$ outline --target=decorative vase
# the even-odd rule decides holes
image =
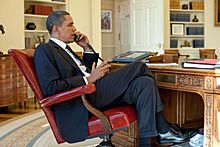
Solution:
[[[28,24],[27,22],[26,29],[31,30],[35,30],[36,29],[36,25],[32,22],[29,22]]]
[[[199,21],[196,15],[194,15],[194,19],[193,17],[192,22],[198,22]]]

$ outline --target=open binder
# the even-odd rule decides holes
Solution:
[[[112,59],[113,62],[121,62],[128,63],[144,59],[148,58],[151,54],[151,52],[149,51],[129,51],[118,55],[113,58]]]

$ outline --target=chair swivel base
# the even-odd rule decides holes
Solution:
[[[97,146],[95,147],[115,147],[111,142],[110,140],[104,140]]]

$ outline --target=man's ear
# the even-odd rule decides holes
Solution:
[[[53,27],[53,31],[54,33],[58,33],[59,31],[58,26],[54,25]]]

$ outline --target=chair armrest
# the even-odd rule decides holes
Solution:
[[[45,107],[49,107],[55,104],[56,104],[67,101],[72,99],[77,98],[85,94],[89,94],[95,92],[96,90],[96,88],[94,84],[86,84],[88,85],[79,86],[81,87],[74,88],[70,90],[56,94],[45,98],[41,100],[40,101],[39,103],[42,108]]]
[[[81,96],[83,103],[87,109],[89,111],[100,119],[101,122],[105,131],[108,132],[110,132],[112,128],[111,129],[111,125],[106,115],[92,105],[90,103],[85,97],[85,94],[89,94],[95,92],[96,90],[96,88],[94,84],[87,84],[67,91],[56,94],[43,99],[40,101],[40,105],[42,108],[47,107],[49,107],[55,104],[56,104],[70,100],[75,98],[79,98]]]
[[[103,128],[107,133],[111,132],[112,129],[111,124],[107,116],[102,112],[98,109],[96,108],[91,104],[90,103],[86,98],[85,95],[82,95],[81,97],[84,105],[87,109],[87,110],[99,118],[103,127]]]

